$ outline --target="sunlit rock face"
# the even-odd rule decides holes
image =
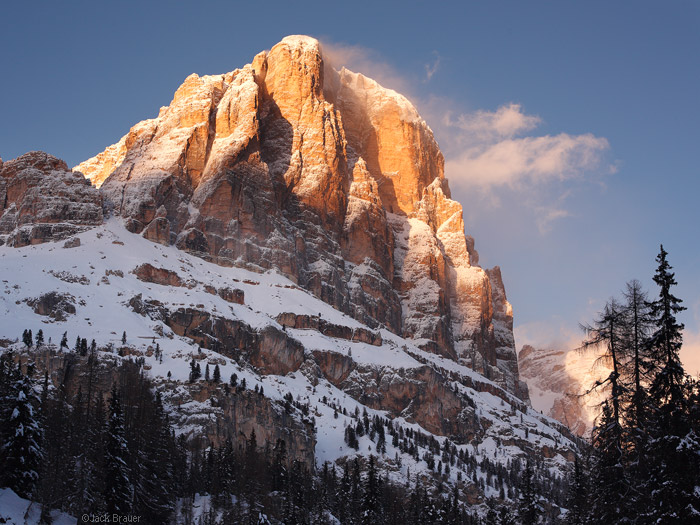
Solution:
[[[18,247],[33,244],[64,239],[93,226],[101,224],[103,219],[102,200],[99,192],[86,181],[81,174],[70,172],[64,161],[43,152],[34,151],[4,163],[0,160],[0,243]]]
[[[527,387],[519,379],[512,329],[512,310],[507,301],[499,270],[480,269],[472,238],[465,236],[461,205],[452,200],[444,171],[444,159],[429,127],[406,98],[364,76],[325,64],[320,42],[306,36],[291,36],[254,58],[251,64],[221,76],[189,76],[157,118],[141,122],[116,144],[76,167],[97,186],[131,230],[157,242],[168,243],[222,265],[236,265],[259,271],[277,269],[326,302],[372,327],[381,326],[416,340],[423,347],[466,364],[527,400]]]
[[[536,348],[530,345],[524,345],[518,355],[521,376],[528,384],[533,407],[567,425],[571,430],[579,435],[584,436],[589,433],[599,412],[597,406],[602,400],[604,392],[594,392],[584,396],[596,381],[607,376],[611,370],[599,359],[599,354],[595,352],[583,353],[573,350],[545,348]]]

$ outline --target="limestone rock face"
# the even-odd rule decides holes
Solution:
[[[583,354],[574,350],[551,348],[536,348],[530,345],[524,345],[519,352],[518,357],[521,375],[528,383],[533,407],[565,424],[576,434],[583,436],[589,433],[598,414],[597,406],[602,400],[602,393],[581,396],[598,380],[606,377],[612,371],[602,363],[595,364],[598,358],[596,353]]]
[[[473,239],[465,235],[461,204],[452,200],[444,171],[444,159],[430,129],[407,98],[360,74],[343,69],[336,71],[324,59],[321,44],[307,36],[291,36],[254,58],[251,64],[223,75],[189,76],[157,118],[138,123],[116,144],[78,166],[126,221],[128,229],[158,243],[168,243],[222,265],[237,265],[260,272],[274,268],[331,305],[373,328],[382,327],[416,340],[421,346],[474,368],[525,400],[528,388],[519,380],[512,330],[512,314],[498,269],[487,271],[479,267]]]
[[[98,191],[79,173],[71,172],[62,160],[42,152],[31,152],[14,159],[0,164],[0,243],[15,246],[22,246],[67,238],[90,227],[101,224],[103,220],[102,199]]]

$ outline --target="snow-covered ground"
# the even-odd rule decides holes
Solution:
[[[38,525],[40,520],[41,512],[41,507],[39,504],[20,497],[15,492],[8,488],[0,488],[0,523],[11,525]],[[74,517],[58,511],[51,511],[51,516],[53,525],[76,525],[78,520]]]

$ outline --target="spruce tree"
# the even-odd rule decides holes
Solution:
[[[40,404],[35,392],[32,378],[33,366],[28,366],[26,374],[22,373],[19,362],[16,371],[13,375],[14,380],[7,394],[7,405],[9,409],[9,419],[2,425],[7,427],[6,434],[6,441],[1,451],[0,462],[3,466],[3,483],[10,487],[20,496],[26,498],[31,498],[38,481],[43,459],[43,451],[41,447],[43,430],[40,424],[38,409]]]
[[[690,523],[700,517],[700,495],[696,489],[699,468],[700,440],[691,424],[691,396],[687,389],[688,381],[679,356],[682,340],[683,324],[676,319],[676,315],[686,309],[681,304],[681,300],[674,296],[671,289],[678,284],[667,260],[667,253],[662,246],[656,260],[658,264],[653,280],[660,288],[658,299],[650,304],[654,330],[649,340],[650,365],[649,370],[652,376],[649,392],[651,411],[649,418],[646,451],[650,472],[647,493],[649,497],[649,508],[646,518],[654,523]]]
[[[566,505],[569,511],[566,517],[566,523],[569,525],[583,525],[589,522],[587,518],[589,511],[589,486],[588,481],[590,473],[587,472],[578,456],[575,457],[573,470],[569,484],[569,491],[567,495],[567,501]]]
[[[535,489],[533,468],[531,462],[528,460],[526,467],[522,474],[519,490],[520,492],[518,504],[518,514],[519,522],[524,525],[532,525],[537,524],[541,513],[541,509],[538,502],[538,496]]]
[[[105,477],[104,498],[107,512],[123,514],[130,512],[131,508],[133,492],[128,465],[128,451],[123,413],[120,396],[115,384],[112,389],[109,407],[109,419],[107,427],[105,454]]]
[[[595,449],[593,464],[594,470],[592,484],[592,515],[595,523],[628,523],[628,513],[625,507],[628,486],[623,465],[624,463],[623,452],[619,445],[617,425],[614,420],[610,406],[606,400],[603,406],[602,414],[593,433],[593,444]]]
[[[376,466],[376,459],[374,455],[369,456],[367,471],[364,486],[364,493],[362,513],[362,523],[370,525],[383,522],[383,514],[381,506],[381,499],[379,478]]]

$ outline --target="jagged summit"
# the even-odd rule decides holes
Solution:
[[[452,200],[444,171],[444,159],[431,130],[408,99],[358,73],[326,67],[320,43],[311,37],[290,35],[240,69],[220,75],[189,76],[156,118],[139,122],[119,142],[76,167],[97,186],[131,230],[159,243],[172,244],[222,265],[233,265],[260,270],[275,268],[329,304],[372,326],[383,325],[394,332],[418,340],[423,347],[468,365],[526,399],[527,387],[519,381],[512,330],[512,309],[507,302],[499,270],[480,269],[472,238],[465,236],[461,205]]]

